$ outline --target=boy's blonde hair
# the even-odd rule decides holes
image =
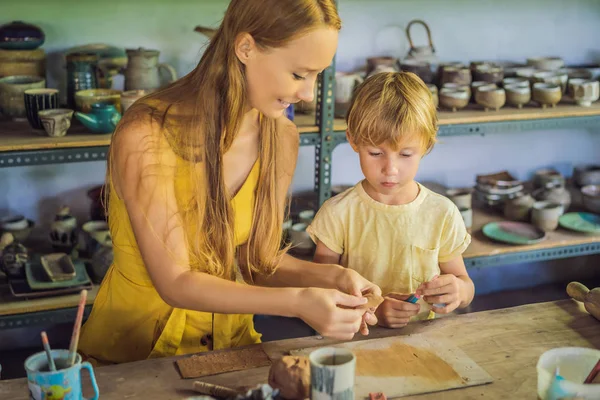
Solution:
[[[421,137],[425,153],[429,152],[434,146],[438,129],[436,108],[430,91],[424,82],[414,73],[406,72],[389,72],[374,74],[358,87],[354,95],[346,117],[349,138],[356,145],[367,145],[378,146],[384,143],[388,144],[395,150],[399,149],[403,141],[416,134]]]

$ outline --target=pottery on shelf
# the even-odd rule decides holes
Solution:
[[[530,212],[535,200],[532,196],[527,194],[520,195],[521,196],[506,200],[504,207],[504,215],[507,219],[517,221],[528,221],[530,217]]]
[[[128,91],[121,92],[120,102],[122,111],[124,114],[126,110],[138,100],[143,97],[153,92],[155,90],[132,90]]]
[[[550,71],[554,70],[558,70],[564,66],[564,60],[559,57],[555,57],[541,57],[527,58],[527,64],[535,68],[542,70],[546,70]]]
[[[490,109],[498,110],[503,107],[506,101],[506,94],[504,89],[495,87],[482,86],[478,88],[475,94],[475,99],[478,104],[484,107],[487,112]]]
[[[521,84],[517,83],[503,85],[506,93],[506,102],[510,105],[519,108],[519,109],[530,102],[531,98],[531,90],[528,83],[526,87]]]
[[[600,185],[600,165],[579,165],[574,168],[573,177],[576,184],[581,187],[589,185]]]
[[[503,87],[505,87],[509,85],[514,86],[530,88],[531,87],[529,79],[521,77],[510,77],[502,79],[502,83]]]
[[[19,75],[46,77],[46,56],[45,51],[41,48],[33,50],[6,50],[0,49],[0,78],[3,77]]]
[[[113,89],[89,89],[75,92],[75,110],[84,113],[90,113],[92,110],[92,105],[97,103],[108,104],[112,104],[120,114],[121,110],[121,97],[122,91]]]
[[[500,84],[504,76],[504,71],[502,67],[494,64],[482,63],[483,64],[476,65],[473,72],[473,79],[479,81],[485,81],[491,83]]]
[[[114,131],[121,118],[121,114],[117,110],[113,104],[107,104],[95,103],[97,104],[92,104],[90,113],[75,112],[75,115],[78,120],[91,131],[95,133],[102,133],[102,134],[115,132]]]
[[[533,184],[535,189],[541,188],[545,188],[549,186],[554,187],[561,187],[565,185],[565,179],[563,175],[555,169],[551,168],[543,168],[534,172],[533,180]]]
[[[448,109],[452,110],[454,112],[467,106],[469,102],[470,97],[470,93],[466,90],[462,89],[443,88],[439,91],[439,101],[441,106]]]
[[[127,66],[123,73],[125,78],[125,90],[149,90],[158,89],[176,80],[177,78],[177,73],[173,66],[166,63],[159,63],[159,58],[160,52],[157,50],[140,48],[136,49],[126,49],[128,60]]]
[[[532,78],[533,82],[540,82],[558,85],[560,86],[563,94],[566,93],[567,89],[568,75],[564,73],[562,73],[555,71],[541,71],[533,74]]]
[[[582,200],[584,207],[590,211],[595,213],[600,214],[600,185],[586,185],[581,188]]]
[[[436,108],[439,106],[439,101],[438,88],[434,84],[428,83],[427,86],[432,96],[432,99],[434,104]]]
[[[545,185],[547,186],[538,189],[533,192],[533,196],[536,200],[541,201],[550,201],[554,203],[560,204],[563,208],[566,213],[571,203],[571,197],[570,193],[564,186],[556,182],[550,182]]]
[[[548,232],[556,230],[558,226],[559,217],[564,213],[564,209],[561,204],[550,201],[536,201],[532,207],[532,214],[531,218],[534,225],[545,232]]]
[[[0,221],[0,230],[4,233],[9,233],[13,236],[16,241],[21,242],[25,242],[29,236],[35,224],[32,220],[28,220],[28,219],[21,215],[11,216],[4,218]]]
[[[69,254],[77,244],[78,239],[77,224],[77,220],[70,212],[70,208],[67,206],[62,206],[56,214],[50,230],[50,242],[55,250]]]
[[[441,79],[440,82],[442,85],[448,83],[453,83],[461,85],[470,85],[473,80],[471,72],[469,68],[463,65],[464,66],[447,66],[442,69]]]
[[[412,59],[406,59],[400,62],[400,70],[414,73],[422,79],[425,83],[429,83],[433,82],[433,72],[430,64],[426,62]]]
[[[27,119],[32,128],[43,131],[44,128],[42,123],[37,112],[49,109],[56,109],[58,106],[58,95],[59,91],[56,89],[29,89],[24,91],[24,100]]]
[[[58,109],[54,109],[39,111],[38,115],[47,134],[51,137],[60,137],[65,136],[71,125],[71,121],[74,111],[70,109],[64,109],[60,108]]]
[[[545,83],[541,82],[537,82],[533,84],[533,88],[532,97],[534,101],[538,103],[544,108],[548,106],[555,107],[560,101],[562,97],[562,90],[560,86],[555,84]]]
[[[445,193],[446,197],[450,199],[459,209],[467,209],[472,207],[472,198],[473,188],[462,188],[448,189]]]
[[[98,247],[91,257],[92,280],[99,285],[102,281],[113,261],[114,256],[112,242],[110,236],[107,236],[104,241],[100,242]]]
[[[353,95],[356,89],[365,79],[358,73],[349,73],[336,71],[335,76],[335,103],[334,112],[336,117],[341,118],[345,118],[347,112]]]
[[[25,119],[27,114],[26,113],[24,96],[24,92],[29,89],[38,89],[45,88],[46,81],[43,77],[31,76],[17,75],[0,78],[0,112],[9,118],[18,119]]]
[[[573,92],[573,97],[575,101],[578,105],[586,107],[590,107],[592,103],[598,100],[600,96],[600,82],[598,81],[587,80],[580,82],[572,84]]]
[[[3,271],[9,278],[20,279],[25,278],[25,266],[28,261],[28,252],[25,246],[24,246],[17,240],[14,237],[11,233],[5,231],[0,238],[1,255],[0,258],[0,266]]]
[[[406,33],[410,48],[405,58],[407,60],[414,60],[431,64],[438,64],[438,59],[435,53],[436,51],[432,40],[431,31],[428,25],[422,20],[412,20],[407,24]],[[416,24],[419,24],[423,26],[427,34],[428,44],[421,46],[415,46],[411,36],[411,27]]]
[[[0,49],[11,50],[33,50],[43,45],[45,38],[44,32],[37,26],[20,21],[13,21],[13,22],[0,26]]]
[[[445,83],[440,87],[443,89],[462,90],[466,91],[469,95],[470,98],[472,95],[472,91],[470,85],[455,83]]]

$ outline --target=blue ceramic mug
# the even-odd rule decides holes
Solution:
[[[35,354],[26,359],[25,363],[25,367],[27,374],[29,393],[30,399],[39,400],[78,400],[83,399],[82,393],[81,372],[82,368],[87,369],[90,375],[92,385],[94,392],[93,400],[99,399],[99,392],[92,366],[89,362],[82,362],[81,356],[77,353],[75,362],[72,366],[67,367],[69,350],[51,350],[51,354],[56,366],[56,371],[50,371],[47,355],[43,351]]]

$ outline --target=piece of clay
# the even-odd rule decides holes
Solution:
[[[368,308],[372,308],[376,309],[384,300],[383,297],[380,296],[373,293],[368,293],[363,296],[367,298],[368,298],[368,302],[363,306],[361,307]]]
[[[387,398],[384,393],[380,392],[372,392],[374,393],[369,393],[369,400],[387,400]]]
[[[291,400],[296,399],[304,399],[310,396],[310,365],[307,357],[297,356],[285,356],[273,363],[270,369],[268,383],[275,389],[279,389],[279,393],[281,397]]]

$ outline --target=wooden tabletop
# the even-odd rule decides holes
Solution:
[[[110,144],[111,134],[92,134],[73,117],[72,126],[65,137],[57,138],[48,137],[43,130],[35,130],[30,127],[27,121],[0,121],[0,152],[64,148],[106,146]],[[470,105],[465,109],[455,112],[442,110],[438,111],[438,125],[468,124],[542,119],[551,118],[600,116],[600,101],[589,107],[582,107],[570,104],[560,104],[555,108],[542,108],[533,104],[520,109],[506,106],[497,111],[485,111],[476,105]],[[300,133],[315,133],[319,130],[315,123],[314,114],[296,114],[294,121],[299,128]],[[346,122],[342,119],[334,119],[334,131],[342,131],[346,129]]]
[[[505,309],[450,316],[431,321],[414,323],[401,330],[374,329],[368,338],[386,337],[398,335],[425,335],[429,339],[444,338],[451,341],[493,377],[494,383],[443,392],[444,400],[462,399],[536,399],[537,376],[535,366],[540,355],[547,350],[558,347],[569,346],[600,348],[600,323],[584,311],[582,305],[571,300],[556,301]],[[96,368],[95,373],[102,399],[183,399],[194,394],[190,389],[195,379],[182,380],[174,364],[175,358],[164,358]],[[267,382],[269,367],[263,367],[242,371],[232,372],[203,378],[204,381],[241,389]],[[263,343],[264,348],[271,359],[280,357],[293,349],[332,344],[337,341],[313,337]],[[26,379],[0,381],[0,398],[20,400],[28,398]],[[405,399],[425,400],[442,398],[440,392],[427,395],[410,396]]]

